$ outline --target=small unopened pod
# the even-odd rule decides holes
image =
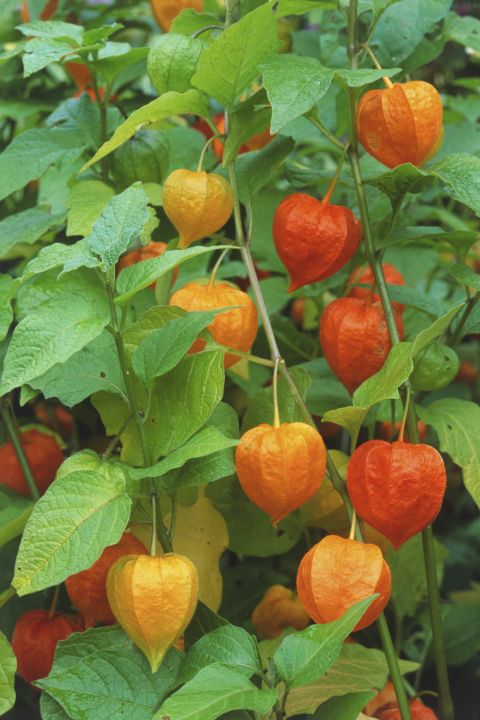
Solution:
[[[236,450],[236,467],[239,481],[245,493],[251,501],[269,515],[274,525],[291,512],[299,508],[311,498],[319,488],[326,470],[326,449],[320,434],[312,427],[304,423],[282,423],[277,427],[267,424],[261,424],[247,431],[241,438]]]
[[[412,81],[404,83],[395,83],[386,88],[368,91],[362,97],[358,105],[356,122],[358,137],[367,152],[388,167],[393,168],[404,163],[411,163],[417,166],[425,162],[439,147],[442,139],[443,111],[440,95],[434,86],[424,81]]]
[[[391,443],[380,440],[371,440],[358,447],[352,455],[347,470],[347,485],[352,504],[360,517],[388,538],[396,548],[427,526],[434,520],[441,508],[446,487],[446,471],[442,457],[436,449],[426,444],[412,444],[400,441]]]
[[[362,235],[362,226],[357,217],[346,207],[330,204],[329,195],[322,201],[303,193],[294,193],[286,197],[276,209],[273,222],[273,238],[278,255],[288,271],[291,279],[288,291],[293,291],[305,285],[325,279],[336,273],[352,258],[359,246]]]
[[[301,602],[312,619],[319,624],[332,622],[342,616],[350,607],[375,594],[380,594],[371,604],[353,630],[359,630],[366,627],[376,620],[387,604],[390,596],[391,584],[390,570],[378,546],[333,535],[329,535],[316,544],[302,559],[297,572],[297,591]]]
[[[192,171],[184,169],[178,169],[169,175],[163,187],[163,205],[165,212],[179,234],[179,248],[186,248],[192,243],[220,230],[230,218],[233,208],[233,193],[230,185],[224,177],[216,173],[211,174],[204,171]]]
[[[273,585],[267,590],[259,604],[255,608],[252,614],[252,623],[259,639],[272,639],[280,636],[284,629],[291,628],[301,630],[307,627],[310,622],[309,616],[297,596],[292,590],[280,585]]]
[[[152,673],[157,670],[167,652],[183,634],[195,611],[198,598],[198,576],[194,565],[187,557],[170,552],[160,557],[145,555],[131,555],[120,558],[110,569],[107,581],[107,594],[110,606],[117,621],[150,662]]]

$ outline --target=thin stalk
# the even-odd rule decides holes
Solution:
[[[306,117],[317,129],[321,131],[324,136],[335,146],[343,151],[345,150],[345,146],[323,123],[320,119],[316,111],[311,111]]]
[[[384,614],[382,613],[377,621],[377,627],[379,632],[390,673],[391,678],[395,691],[402,719],[410,720],[411,716],[410,711],[409,704],[402,674],[401,674],[397,658],[388,627]]]
[[[113,438],[104,452],[102,456],[103,461],[107,461],[110,457],[115,449],[119,441],[121,436],[125,430],[132,418],[132,415],[129,415],[123,424],[118,432]]]
[[[475,307],[477,303],[480,298],[480,293],[477,292],[472,296],[469,299],[464,310],[460,319],[454,331],[450,340],[449,345],[453,347],[459,342],[460,338],[469,316]]]
[[[1,608],[12,598],[16,595],[16,591],[14,587],[12,586],[7,587],[4,591],[0,592],[0,608]]]
[[[113,292],[110,284],[106,283],[105,285],[109,303],[112,321],[112,332],[115,341],[119,363],[127,392],[127,396],[131,413],[135,424],[141,448],[144,467],[151,465],[151,460],[144,429],[142,417],[137,403],[131,375],[128,364],[123,338],[118,329],[118,320],[115,305],[113,299]],[[149,477],[148,481],[150,489],[150,494],[156,498],[157,506],[159,510],[158,521],[158,533],[163,548],[165,552],[172,552],[173,550],[170,538],[168,531],[163,522],[163,518],[158,500],[155,483],[153,479]]]
[[[156,493],[152,491],[151,495],[152,515],[152,531],[151,538],[150,555],[155,558],[156,554],[157,532],[157,510]]]
[[[29,489],[31,495],[34,500],[38,500],[40,496],[34,477],[23,448],[17,428],[8,408],[4,402],[0,402],[0,413],[3,421],[6,427],[16,455]]]
[[[278,400],[278,369],[279,363],[278,359],[275,363],[273,373],[273,385],[272,383],[273,395],[274,415],[273,426],[275,428],[280,428],[280,420]]]
[[[56,610],[60,593],[61,584],[60,586],[60,584],[56,586],[52,599],[48,614],[48,618],[51,619],[54,617]]]
[[[216,140],[218,136],[215,135],[213,136],[207,140],[202,149],[200,154],[199,159],[197,166],[197,172],[201,172],[202,171],[206,153],[211,145]]]

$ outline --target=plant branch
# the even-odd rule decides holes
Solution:
[[[41,497],[22,444],[19,433],[4,399],[0,404],[0,413],[3,421],[6,427],[16,455],[26,481],[32,498],[36,501]]]

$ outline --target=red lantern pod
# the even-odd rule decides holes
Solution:
[[[291,292],[301,287],[330,277],[343,267],[353,256],[358,248],[362,237],[362,226],[357,217],[346,207],[329,204],[332,187],[322,202],[304,193],[295,193],[287,196],[276,209],[273,224],[273,238],[279,257],[288,270],[291,279],[289,290]]]
[[[365,443],[355,450],[348,465],[347,476],[347,486],[352,503],[359,516],[369,524],[388,538],[396,548],[430,524],[435,518],[440,510],[446,487],[446,473],[443,459],[438,451],[426,444],[412,444],[401,441],[390,443],[380,440],[373,440]]]
[[[381,369],[391,348],[391,343],[383,309],[380,303],[372,303],[355,298],[344,297],[336,300],[329,304],[322,314],[320,322],[320,342],[325,358],[333,371],[350,393],[354,392],[363,382]],[[397,312],[395,316],[397,327],[400,337],[404,336],[401,315]]]
[[[374,274],[372,270],[369,266],[363,266],[355,269],[349,276],[348,281],[348,285],[361,284],[370,285],[370,288],[364,287],[352,287],[347,294],[348,297],[353,297],[366,300],[370,299],[373,302],[380,301],[380,297],[376,290]],[[382,265],[386,284],[405,286],[405,281],[401,273],[392,265],[387,262]],[[403,312],[405,305],[392,300],[392,306],[400,312]]]
[[[436,714],[431,709],[426,706],[418,699],[414,699],[410,704],[410,710],[411,720],[438,720]],[[402,716],[399,706],[395,703],[391,703],[378,709],[374,717],[380,720],[401,720]]]

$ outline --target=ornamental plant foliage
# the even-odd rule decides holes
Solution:
[[[302,720],[419,719],[474,720],[478,702],[480,520],[480,411],[478,407],[480,150],[480,21],[448,0],[151,0],[3,0],[0,9],[0,561],[0,714],[10,718],[54,720]]]

